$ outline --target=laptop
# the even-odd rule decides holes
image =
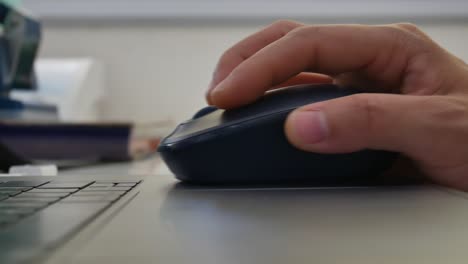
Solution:
[[[468,253],[465,248],[468,241],[468,197],[465,193],[433,185],[390,186],[384,187],[253,187],[216,187],[188,186],[178,183],[164,165],[156,157],[157,169],[142,176],[130,175],[116,176],[117,173],[127,173],[131,165],[104,166],[68,172],[64,175],[53,177],[0,177],[0,193],[9,195],[0,201],[0,263],[205,263],[463,263],[467,263]],[[16,220],[5,220],[8,213],[19,214]]]

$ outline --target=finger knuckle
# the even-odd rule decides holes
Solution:
[[[466,123],[468,112],[468,103],[461,99],[457,97],[440,96],[433,96],[424,100],[422,108],[430,110],[431,123],[440,124],[441,128],[443,124],[456,124],[460,125]]]
[[[391,25],[386,25],[379,27],[390,39],[397,40],[404,40],[411,39],[413,38],[412,34],[408,31],[400,27],[395,24],[389,24]]]
[[[293,38],[304,39],[315,37],[319,36],[322,32],[322,28],[318,26],[300,26],[302,27],[298,27],[291,31],[290,31],[288,35]]]
[[[223,65],[238,61],[240,61],[244,60],[248,58],[248,55],[243,53],[242,51],[235,47],[232,47],[223,52],[218,61],[218,66],[223,66]]]
[[[271,27],[278,28],[279,28],[279,30],[283,32],[287,32],[297,27],[302,26],[302,24],[298,22],[291,20],[281,19],[283,20],[278,20],[271,24]]]
[[[386,26],[388,29],[393,31],[394,35],[395,36],[399,37],[404,40],[408,40],[412,42],[416,42],[417,44],[422,46],[427,47],[429,43],[433,43],[432,39],[421,30],[417,25],[410,23],[402,22],[404,23],[400,23],[392,24]]]
[[[402,23],[398,23],[394,24],[395,27],[400,29],[403,30],[409,31],[409,32],[417,34],[423,34],[423,31],[416,25],[412,23],[404,22],[400,22]]]
[[[412,24],[408,23],[399,23],[397,24],[391,24],[378,27],[389,41],[395,45],[395,47],[399,49],[404,48],[411,48],[418,51],[420,53],[431,50],[433,50],[434,46],[431,39],[427,36],[416,26]]]
[[[232,48],[230,48],[228,49],[222,53],[219,59],[219,62],[222,62],[227,60],[233,56],[233,52]]]
[[[379,104],[375,97],[373,99],[366,94],[357,94],[350,97],[352,101],[352,109],[355,109],[355,112],[358,113],[361,117],[363,129],[367,135],[372,135],[373,131],[378,130],[378,118],[380,110]]]

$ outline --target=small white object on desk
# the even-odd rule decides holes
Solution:
[[[10,167],[8,176],[57,176],[58,172],[57,166],[55,165],[24,165],[20,166],[14,166]]]

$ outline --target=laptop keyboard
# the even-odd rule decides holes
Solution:
[[[79,220],[84,221],[91,216],[96,214],[118,200],[140,183],[139,181],[130,181],[126,182],[112,181],[58,181],[14,181],[0,182],[0,231],[16,224],[29,217],[39,214],[43,214],[49,217],[56,211],[57,217],[67,218],[61,212],[67,212],[56,208],[63,208],[81,210],[88,213],[76,214],[74,221]]]

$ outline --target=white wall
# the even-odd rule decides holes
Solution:
[[[189,26],[143,25],[116,26],[91,24],[78,26],[54,25],[46,25],[41,53],[41,57],[65,57],[88,56],[96,57],[104,63],[107,69],[108,94],[104,102],[102,116],[108,120],[127,120],[150,121],[170,118],[178,121],[186,119],[195,111],[204,105],[204,93],[219,55],[232,44],[258,29],[263,25],[216,26],[196,25]],[[420,26],[443,46],[468,62],[468,23],[452,24],[445,24]]]

